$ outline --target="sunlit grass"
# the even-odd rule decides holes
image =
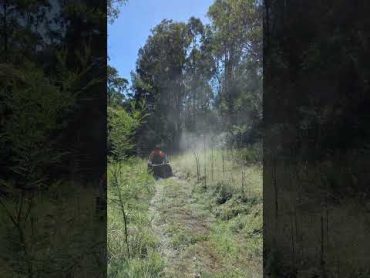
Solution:
[[[218,272],[212,273],[211,277],[262,277],[262,246],[263,242],[262,233],[263,229],[262,182],[262,165],[254,160],[247,160],[255,155],[248,155],[249,149],[227,151],[223,150],[212,150],[208,149],[195,153],[186,153],[172,158],[174,171],[194,185],[193,195],[196,199],[195,203],[199,204],[216,218],[211,227],[210,233],[207,239],[214,253],[218,254],[222,266]],[[197,175],[196,156],[199,156],[200,176]]]
[[[207,149],[206,151],[202,150],[193,152],[187,152],[183,154],[172,157],[173,166],[175,171],[180,171],[183,176],[192,179],[197,179],[196,154],[199,158],[200,170],[200,183],[204,184],[206,179],[206,185],[211,185],[224,184],[233,189],[233,191],[238,192],[244,190],[246,194],[250,194],[256,196],[262,196],[262,165],[259,163],[251,163],[243,158],[248,156],[248,149],[236,150],[213,150]]]
[[[154,231],[150,217],[150,201],[154,195],[156,186],[163,188],[165,195],[158,204],[156,211],[160,216],[161,223],[165,225],[165,232],[173,249],[183,253],[169,270],[178,272],[192,262],[193,253],[212,254],[216,269],[203,264],[198,266],[204,277],[262,277],[262,166],[254,161],[245,160],[248,150],[233,151],[213,150],[197,153],[199,160],[199,176],[197,172],[195,154],[189,152],[170,158],[173,169],[178,178],[156,181],[146,172],[146,164],[144,160],[135,159],[121,164],[120,188],[127,212],[130,256],[129,258],[124,240],[125,236],[122,215],[117,203],[117,195],[113,187],[108,187],[108,277],[159,277],[166,266],[165,260],[160,254],[161,248],[159,235]],[[108,185],[111,179],[111,171],[108,177]]]
[[[113,165],[109,165],[108,170],[108,220],[107,237],[108,259],[108,277],[157,277],[163,266],[163,262],[157,250],[158,240],[153,232],[151,225],[151,221],[148,209],[150,201],[154,193],[154,178],[147,173],[145,161],[137,159],[121,163],[120,185],[119,188],[123,197],[123,202],[126,210],[128,222],[128,237],[130,256],[128,255],[125,240],[124,224],[118,201],[116,189],[110,186]]]

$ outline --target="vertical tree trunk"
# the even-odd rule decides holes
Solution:
[[[324,219],[323,215],[321,215],[320,220],[320,228],[321,233],[320,248],[320,263],[322,275],[322,277],[326,277],[325,272],[325,267],[324,250]]]
[[[273,165],[272,174],[273,182],[275,201],[275,217],[277,223],[278,215],[278,189],[277,185],[276,170],[276,162],[274,158]]]
[[[121,191],[120,187],[121,169],[121,165],[117,166],[116,165],[116,169],[114,169],[113,176],[114,182],[113,180],[113,185],[115,188],[117,192],[118,198],[119,203],[122,214],[124,227],[125,241],[127,253],[127,254],[130,259],[130,252],[128,236],[128,224],[127,215],[124,206],[124,202]]]
[[[204,154],[204,188],[207,188],[207,161],[206,152],[207,154],[206,149],[206,138],[204,134],[203,140]]]
[[[211,150],[211,177],[213,183],[214,180],[214,152],[213,145],[212,143]]]
[[[8,43],[8,28],[7,21],[8,5],[7,0],[4,0],[3,5],[3,10],[4,14],[3,19],[3,44],[4,58],[5,62],[7,61]]]

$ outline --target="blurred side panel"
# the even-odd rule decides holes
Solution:
[[[0,277],[106,277],[106,63],[106,1],[88,0],[63,0],[8,1],[0,1],[0,190]]]
[[[368,277],[370,270],[370,225],[369,220],[370,144],[370,93],[369,89],[370,65],[370,49],[369,44],[370,22],[369,17],[370,5],[369,1],[317,1],[280,1],[266,0],[264,4],[264,205],[264,277]]]

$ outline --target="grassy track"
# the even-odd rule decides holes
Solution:
[[[244,165],[238,160],[227,159],[221,151],[214,151],[212,157],[199,153],[199,162],[201,175],[197,175],[196,161],[192,153],[185,154],[172,159],[173,168],[176,176],[168,179],[156,181],[146,174],[145,162],[136,160],[122,165],[120,188],[123,194],[128,222],[128,239],[131,252],[129,259],[124,242],[124,229],[121,212],[117,204],[117,195],[110,185],[109,190],[108,227],[109,277],[262,277],[262,174],[261,167],[254,164]],[[205,160],[207,168],[204,172]]]
[[[192,188],[189,183],[174,177],[166,180],[159,181],[157,185],[157,192],[153,199],[151,209],[153,217],[153,226],[155,230],[160,237],[160,251],[165,261],[164,277],[196,277],[200,272],[209,271],[217,263],[202,243],[208,239],[213,219],[206,213],[205,209],[199,206],[192,197]]]

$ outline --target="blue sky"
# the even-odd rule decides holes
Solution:
[[[146,40],[150,33],[150,30],[158,24],[164,19],[171,19],[175,21],[186,21],[192,16],[198,17],[205,23],[209,22],[206,16],[209,7],[213,2],[213,0],[128,0],[127,4],[122,7],[119,18],[112,24],[108,25],[108,52],[110,59],[109,64],[113,66],[118,70],[120,75],[130,81],[130,72],[134,70],[139,48],[145,44]]]

